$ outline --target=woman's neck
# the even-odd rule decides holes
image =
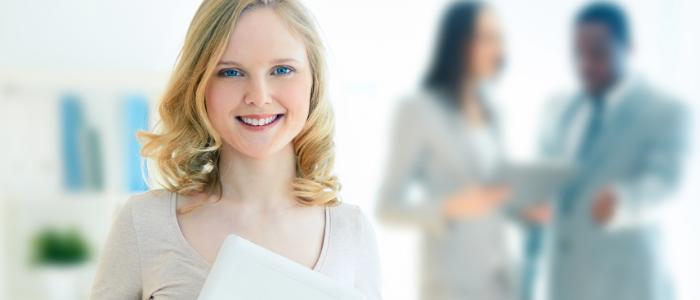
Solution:
[[[478,98],[478,80],[473,78],[467,78],[462,81],[459,90],[459,95],[461,103],[464,106],[468,105],[469,102],[476,101]]]
[[[460,91],[460,103],[462,112],[467,119],[469,124],[472,126],[480,126],[486,121],[479,97],[479,85],[478,80],[472,79],[470,80],[465,80],[462,85]]]
[[[291,195],[293,181],[296,175],[295,160],[292,143],[290,143],[275,154],[262,158],[254,158],[244,155],[228,145],[222,146],[219,164],[219,171],[221,175],[222,198],[229,199],[249,205],[265,207],[285,207],[296,203]]]

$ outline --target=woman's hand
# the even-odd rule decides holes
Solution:
[[[601,191],[597,196],[594,201],[593,205],[591,209],[591,214],[593,218],[598,224],[602,225],[606,225],[613,219],[616,212],[617,204],[618,200],[618,196],[613,188],[606,188]]]
[[[451,196],[446,202],[444,206],[444,213],[447,219],[472,218],[480,217],[488,214],[503,204],[507,200],[510,195],[510,189],[504,186],[494,187],[490,187],[472,186]]]
[[[536,204],[526,208],[522,211],[522,215],[525,220],[532,224],[539,225],[544,225],[550,222],[553,216],[553,211],[551,203],[548,201],[543,201],[543,202]]]

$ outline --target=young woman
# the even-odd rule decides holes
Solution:
[[[204,0],[193,18],[178,62],[159,106],[160,121],[155,132],[138,134],[143,143],[142,155],[151,160],[157,171],[159,182],[165,189],[137,195],[129,199],[117,215],[103,250],[90,299],[196,299],[224,240],[229,234],[237,234],[313,270],[361,291],[370,299],[380,299],[381,281],[377,247],[372,225],[358,207],[340,202],[337,196],[341,185],[332,171],[334,160],[334,116],[326,93],[325,64],[321,42],[312,17],[297,0]]]
[[[517,292],[511,263],[508,259],[504,228],[506,218],[503,205],[510,192],[506,187],[490,186],[501,160],[501,153],[495,111],[485,95],[483,87],[499,73],[502,59],[501,33],[495,14],[491,8],[475,2],[457,2],[448,8],[441,29],[435,58],[429,72],[422,92],[402,102],[396,121],[390,162],[379,199],[378,214],[382,221],[407,224],[420,227],[424,233],[422,257],[421,299],[431,300],[454,299],[513,299]],[[410,191],[415,184],[422,187],[423,199],[412,199]]]

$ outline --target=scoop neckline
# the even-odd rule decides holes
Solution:
[[[170,199],[170,213],[171,223],[174,233],[182,247],[190,256],[194,260],[203,268],[208,271],[211,271],[213,265],[211,264],[205,259],[189,244],[181,230],[177,218],[177,199],[179,194],[175,192],[171,192]],[[329,207],[325,207],[325,218],[324,233],[321,251],[317,260],[314,266],[311,270],[319,273],[325,263],[325,259],[327,255],[331,229],[331,215]]]

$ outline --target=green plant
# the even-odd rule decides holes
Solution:
[[[75,265],[89,260],[89,248],[87,243],[78,230],[74,228],[64,231],[60,231],[53,228],[47,228],[40,232],[33,238],[32,243],[33,252],[32,259],[32,263],[39,265]]]

